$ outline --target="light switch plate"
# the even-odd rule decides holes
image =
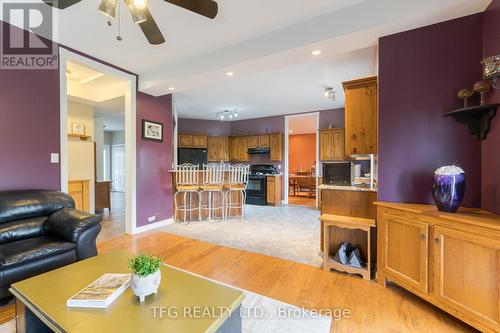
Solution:
[[[51,163],[56,164],[60,163],[59,162],[59,153],[51,153],[50,158]]]

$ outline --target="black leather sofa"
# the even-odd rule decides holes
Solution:
[[[41,190],[21,190],[19,191],[0,191],[0,303],[4,303],[12,296],[8,290],[11,284],[42,273],[97,255],[96,238],[101,229],[101,217],[75,209],[75,204],[70,195],[61,192]]]

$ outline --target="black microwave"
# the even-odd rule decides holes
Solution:
[[[323,183],[328,185],[332,185],[351,186],[354,180],[354,169],[351,162],[343,162],[337,162],[323,163]]]

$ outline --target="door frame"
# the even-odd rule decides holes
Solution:
[[[62,47],[59,47],[59,76],[60,108],[60,160],[61,192],[68,192],[68,162],[67,149],[68,143],[67,130],[68,104],[67,87],[67,79],[66,74],[68,61],[73,61],[103,73],[127,82],[125,89],[125,138],[126,182],[126,198],[125,202],[126,210],[126,233],[133,234],[138,232],[136,225],[136,105],[137,77],[102,63],[76,53]]]
[[[314,115],[316,118],[316,127],[315,131],[316,137],[316,153],[315,151],[316,159],[315,165],[316,173],[316,184],[318,184],[319,178],[319,141],[320,111],[316,112],[312,112],[290,115],[285,115],[285,156],[284,181],[284,198],[283,203],[288,204],[289,188],[289,134],[289,122],[291,118],[295,118]],[[318,194],[319,192],[318,188],[316,188],[316,207],[318,207],[319,198]]]

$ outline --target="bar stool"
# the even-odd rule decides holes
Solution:
[[[186,218],[188,211],[190,216],[189,220],[192,221],[192,212],[197,210],[199,214],[200,194],[198,191],[199,187],[199,166],[187,163],[186,164],[178,165],[175,171],[176,183],[176,192],[174,195],[174,205],[175,209],[174,214],[174,221],[177,221],[177,212],[183,212],[184,216],[184,222],[186,222]],[[192,197],[193,193],[197,195],[198,202],[193,209]],[[182,204],[179,204],[178,199],[179,195],[183,196]],[[201,215],[199,215],[197,219],[201,220]],[[189,195],[189,201],[186,200]]]
[[[226,207],[227,211],[226,216],[230,217],[232,209],[241,209],[241,216],[244,220],[246,197],[246,188],[248,181],[249,169],[250,165],[244,165],[240,164],[238,165],[230,166],[229,169],[228,181],[226,185],[227,189],[226,196]],[[232,201],[232,195],[235,193],[240,193],[241,201],[235,202]]]
[[[221,210],[222,220],[225,220],[224,197],[223,187],[224,183],[224,172],[225,168],[223,163],[212,163],[214,164],[203,165],[203,183],[200,188],[200,216],[201,218],[203,215],[203,211],[208,211],[208,220],[213,220],[213,215],[214,211]],[[218,195],[220,199],[220,205],[215,206],[214,200]],[[205,205],[204,200],[204,194],[208,194],[207,202]]]

